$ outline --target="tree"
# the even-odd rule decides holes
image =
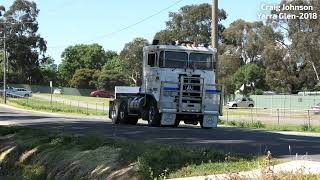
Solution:
[[[113,70],[106,69],[102,70],[97,81],[96,87],[99,89],[102,89],[110,91],[114,91],[114,87],[117,86],[122,86],[127,85],[128,81],[127,82],[127,77],[122,73],[116,70]]]
[[[9,65],[9,81],[17,83],[24,83],[28,81],[33,83],[37,83],[41,81],[42,76],[39,76],[40,69],[40,65],[42,60],[40,56],[44,57],[44,54],[46,50],[46,41],[37,33],[38,29],[38,25],[37,18],[39,11],[35,2],[34,1],[20,0],[16,0],[4,15],[5,19],[5,24],[3,17],[0,21],[0,32],[6,34],[7,49]],[[1,49],[2,47],[3,42],[0,42]],[[1,33],[1,37],[4,35]]]
[[[247,22],[240,19],[233,22],[229,27],[224,30],[223,35],[223,43],[226,45],[225,50],[231,53],[235,56],[239,56],[242,60],[242,64],[246,64],[252,62],[256,62],[260,61],[260,56],[264,48],[265,42],[261,40],[261,35],[260,37],[261,30],[265,25],[261,22]]]
[[[56,82],[57,78],[57,66],[54,62],[54,60],[53,58],[49,56],[50,57],[45,57],[40,65],[40,74],[42,77],[42,81],[38,83],[41,84],[47,84],[51,81]]]
[[[73,87],[78,88],[88,88],[90,89],[95,88],[95,84],[97,80],[93,78],[97,76],[93,75],[96,73],[96,70],[93,70],[85,68],[83,69],[77,69],[72,78],[70,81],[70,85]]]
[[[118,56],[117,52],[109,50],[105,52],[105,57],[107,61],[111,60],[117,57],[118,57]]]
[[[198,5],[188,5],[180,8],[179,12],[170,12],[169,15],[170,20],[166,22],[166,29],[161,31],[156,34],[154,38],[159,40],[164,43],[170,42],[174,40],[187,40],[192,41],[196,43],[206,43],[210,44],[211,40],[211,17],[212,19],[211,12],[211,5],[206,3]],[[223,9],[218,11],[218,21],[225,20],[227,16],[225,11]],[[221,24],[218,24],[218,34],[220,38],[225,27]]]
[[[277,46],[267,45],[262,55],[264,64],[265,64],[266,70],[266,81],[272,90],[275,90],[281,92],[291,92],[298,89],[300,83],[298,77],[299,73],[296,61],[290,56],[289,51],[288,49],[279,47]]]
[[[135,38],[134,40],[126,44],[125,45],[124,49],[121,51],[120,56],[121,62],[123,63],[126,70],[129,74],[129,77],[135,86],[141,85],[142,77],[142,71],[143,51],[143,47],[147,45],[148,45],[148,41],[146,39],[140,38]]]
[[[64,86],[69,85],[71,85],[70,81],[77,70],[82,69],[87,69],[100,70],[103,65],[107,62],[107,58],[106,57],[107,55],[102,46],[101,46],[97,44],[86,45],[82,44],[80,45],[76,45],[67,47],[64,51],[61,56],[62,57],[62,61],[58,69],[58,74],[60,82],[60,85]]]
[[[237,70],[233,76],[233,84],[235,85],[236,89],[240,89],[243,85],[243,88],[242,93],[246,95],[251,91],[253,91],[257,89],[262,89],[265,85],[264,81],[265,75],[265,74],[262,68],[255,64],[248,64],[241,67]]]
[[[109,70],[114,70],[121,73],[126,74],[128,74],[128,72],[126,72],[127,68],[126,70],[125,64],[123,64],[120,58],[120,57],[117,56],[113,58],[107,61],[107,62],[103,67],[102,69]]]
[[[320,26],[319,22],[318,17],[313,16],[304,19],[298,18],[291,19],[285,18],[269,19],[269,23],[273,25],[277,30],[282,32],[286,38],[288,43],[281,43],[287,50],[290,57],[295,63],[300,64],[297,68],[301,72],[296,77],[302,80],[300,85],[295,88],[302,88],[305,84],[302,77],[308,76],[308,82],[312,81],[313,86],[320,82],[319,71],[320,73],[320,61],[317,59],[320,55]],[[291,1],[282,1],[279,5],[308,6],[313,6],[313,11],[303,10],[286,10],[282,9],[279,11],[272,11],[272,14],[279,16],[281,12],[289,15],[295,15],[300,18],[300,13],[313,13],[319,15],[320,13],[320,1],[305,0],[307,1],[299,0],[293,0]],[[310,75],[310,70],[314,71]]]
[[[218,83],[220,84],[224,84],[224,88],[225,92],[224,93],[228,95],[229,94],[233,94],[236,89],[235,88],[234,84],[232,83],[232,79],[233,75],[241,65],[241,61],[239,58],[239,57],[223,54],[225,55],[219,55],[218,68]]]

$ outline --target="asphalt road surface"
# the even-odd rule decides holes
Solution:
[[[0,105],[0,125],[18,125],[46,129],[52,129],[81,134],[88,133],[92,133],[99,134],[105,137],[117,137],[137,140],[146,143],[151,142],[169,144],[181,144],[190,146],[201,147],[214,148],[222,150],[226,152],[233,152],[258,155],[265,154],[269,149],[275,157],[287,159],[304,159],[320,161],[320,134],[311,135],[302,133],[295,134],[245,129],[229,127],[220,127],[208,130],[202,129],[197,126],[182,125],[177,128],[163,127],[149,127],[144,123],[139,121],[138,126],[120,125],[113,125],[110,120],[78,117],[65,117],[61,115],[46,113],[38,113],[15,109]]]

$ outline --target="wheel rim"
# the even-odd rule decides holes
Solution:
[[[120,119],[124,119],[125,116],[124,107],[123,105],[119,106],[122,108],[119,109],[119,113]]]
[[[154,120],[155,111],[154,106],[151,106],[149,109],[149,122],[152,122],[153,118]]]
[[[114,119],[116,116],[116,110],[115,106],[113,106],[111,114],[112,119]]]

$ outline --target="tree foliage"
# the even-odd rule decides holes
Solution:
[[[218,83],[220,84],[224,84],[225,95],[226,94],[233,94],[236,89],[236,88],[232,81],[233,74],[235,73],[240,66],[241,65],[241,61],[238,57],[230,55],[219,55],[218,67]]]
[[[241,67],[234,73],[233,78],[233,82],[237,89],[239,89],[243,86],[242,94],[247,94],[251,91],[254,91],[255,89],[259,89],[263,88],[264,82],[264,78],[265,74],[262,68],[255,64],[248,64]]]
[[[127,73],[129,73],[129,77],[131,81],[135,85],[140,85],[142,80],[142,71],[143,51],[143,47],[147,45],[148,45],[148,41],[146,39],[142,38],[135,38],[134,40],[126,44],[123,50],[121,51],[120,56],[121,62],[123,63]]]
[[[95,80],[96,76],[94,75],[96,72],[96,70],[89,69],[85,68],[81,69],[77,69],[72,78],[70,81],[70,85],[73,87],[78,88],[88,88],[92,89],[95,88],[96,78]]]
[[[267,73],[267,80],[274,88],[283,89],[286,91],[291,92],[303,89],[312,89],[320,80],[319,76],[320,64],[318,58],[320,55],[320,27],[319,20],[311,18],[303,19],[298,18],[290,19],[272,19],[268,20],[268,23],[273,26],[275,31],[281,32],[284,40],[280,42],[272,48],[270,46],[265,53],[265,59],[269,60]],[[305,5],[311,5],[315,9],[311,12],[319,15],[320,11],[320,5],[319,1],[310,1],[294,0],[292,1],[283,1],[279,4],[282,6],[283,4],[296,6]],[[296,15],[300,18],[300,13],[310,13],[309,11],[287,10],[282,9],[279,11],[274,11],[271,13],[278,15],[281,13],[285,13],[288,15]],[[283,54],[277,59],[273,58],[272,62],[270,55],[274,55],[276,54]],[[277,82],[272,82],[274,78]],[[273,68],[277,65],[276,69]]]
[[[106,53],[101,45],[95,44],[88,45],[80,44],[81,45],[76,45],[67,47],[64,51],[61,56],[62,57],[62,61],[58,69],[59,77],[60,81],[60,85],[64,85],[64,86],[73,84],[70,81],[74,75],[77,70],[82,69],[100,70],[105,63],[107,62]]]
[[[188,5],[180,8],[179,12],[169,12],[169,21],[166,22],[166,29],[165,29],[155,34],[155,39],[159,39],[161,42],[166,43],[170,42],[174,40],[187,40],[192,41],[198,43],[206,43],[210,44],[211,40],[211,17],[212,19],[211,12],[211,5],[206,3],[198,5]],[[225,11],[222,9],[218,11],[218,21],[220,22],[225,19],[226,19],[227,15]],[[225,27],[221,24],[218,25],[219,38]]]
[[[38,24],[37,19],[39,11],[35,2],[34,1],[20,0],[16,0],[0,20],[0,27],[1,37],[6,33],[7,50],[9,66],[9,82],[22,83],[39,83],[43,81],[43,77],[40,72],[40,64],[45,60],[44,55],[46,48],[46,42],[38,33]],[[1,38],[1,48],[3,43]]]
[[[99,90],[100,89],[111,91],[114,91],[114,87],[117,86],[122,86],[127,85],[128,82],[125,74],[115,70],[103,69],[105,70],[102,70],[98,78],[96,86]]]

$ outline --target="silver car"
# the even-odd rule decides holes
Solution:
[[[32,97],[32,91],[30,91],[24,88],[8,88],[8,90],[7,95],[13,97]]]
[[[254,107],[254,102],[251,98],[245,97],[237,99],[235,101],[231,101],[227,103],[227,106],[232,107]]]

